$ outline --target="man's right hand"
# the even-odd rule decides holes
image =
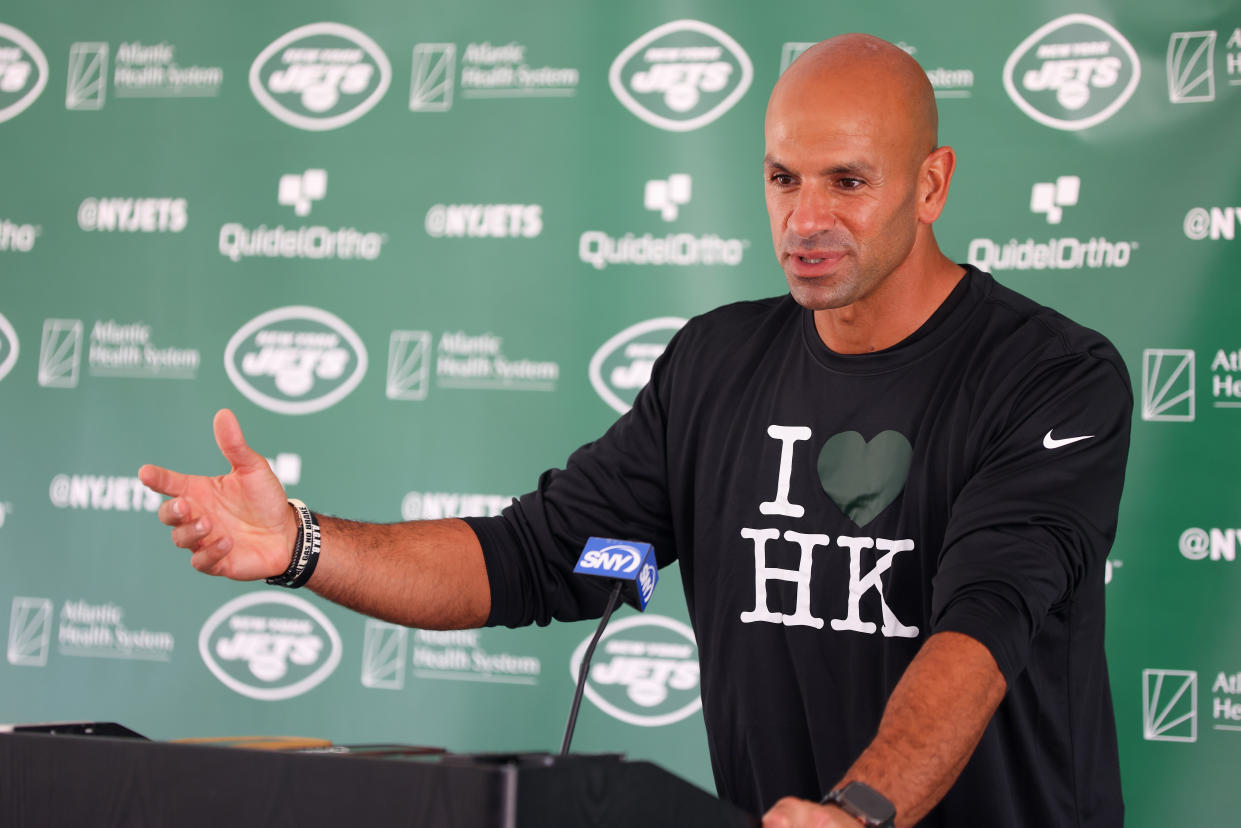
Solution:
[[[246,581],[281,575],[289,566],[298,525],[282,486],[264,457],[247,445],[235,415],[226,409],[218,411],[212,423],[216,442],[231,466],[229,474],[213,477],[181,474],[154,465],[145,465],[137,472],[142,482],[151,489],[171,497],[158,509],[159,520],[170,527],[173,544],[192,551],[192,565],[201,572]]]

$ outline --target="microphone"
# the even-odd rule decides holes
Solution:
[[[626,601],[642,612],[647,607],[658,579],[658,569],[652,545],[640,542],[591,537],[585,545],[574,569],[575,573],[613,580],[615,584],[597,629],[585,652],[579,668],[575,693],[559,755],[567,755],[574,730],[593,652],[622,594]]]
[[[653,548],[650,544],[640,542],[591,537],[585,545],[574,569],[575,573],[616,580],[626,601],[641,611],[645,610],[658,580],[658,569]]]

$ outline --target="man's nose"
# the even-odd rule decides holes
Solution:
[[[836,222],[834,199],[820,188],[803,186],[798,192],[796,202],[788,221],[788,228],[802,238],[808,238],[821,231],[833,228]]]

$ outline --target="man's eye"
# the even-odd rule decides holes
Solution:
[[[848,190],[853,190],[858,189],[864,185],[864,183],[861,179],[855,178],[850,178],[846,177],[838,180],[838,185],[842,188]]]
[[[778,186],[790,186],[793,182],[793,177],[786,173],[774,173],[769,176],[769,180]]]

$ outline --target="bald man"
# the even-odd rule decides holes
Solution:
[[[726,306],[694,319],[672,340],[630,413],[497,517],[373,526],[320,516],[322,551],[310,572],[288,576],[335,602],[405,625],[438,628],[525,624],[599,616],[607,590],[571,574],[577,554],[590,534],[653,542],[662,565],[678,563],[699,647],[704,718],[719,795],[763,817],[765,826],[1114,826],[1123,823],[1116,742],[1103,646],[1103,582],[1126,462],[1132,399],[1124,364],[1106,339],[946,258],[931,231],[944,206],[956,160],[952,149],[938,145],[934,95],[923,71],[900,49],[868,35],[845,35],[810,48],[779,80],[767,109],[764,178],[775,252],[789,284],[787,296]],[[216,416],[215,437],[234,470],[218,479],[183,475],[148,465],[139,473],[146,484],[171,496],[158,513],[198,570],[238,579],[277,578],[296,569],[307,532],[263,458],[246,445],[234,415]]]

